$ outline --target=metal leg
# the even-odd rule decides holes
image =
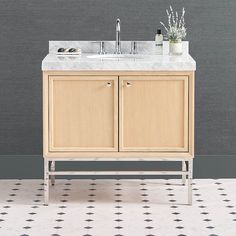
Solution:
[[[48,205],[49,199],[49,172],[48,174],[49,170],[48,168],[49,166],[48,160],[44,159],[44,204],[47,205]]]
[[[192,205],[192,186],[193,170],[193,160],[189,160],[188,163],[188,204],[191,205]]]
[[[186,176],[184,173],[182,176],[182,184],[185,185],[186,185]],[[185,161],[182,161],[182,171],[186,171],[186,165]]]
[[[50,170],[51,171],[55,171],[55,161],[51,161]],[[51,180],[51,185],[54,186],[55,184],[55,175],[52,175],[50,176]]]
[[[55,176],[58,175],[73,175],[90,174],[89,172],[83,171],[55,171],[55,160],[53,161],[49,161],[48,159],[44,158],[44,204],[47,205],[49,204],[49,192],[50,188],[49,183],[50,185],[50,178],[51,180],[51,184],[54,185],[55,183]],[[182,171],[157,171],[157,174],[162,175],[169,175],[167,174],[174,175],[181,175],[182,177],[182,182],[185,186],[186,184],[186,177],[188,176],[188,186],[187,184],[188,190],[188,205],[192,205],[192,188],[193,168],[193,159],[191,159],[186,161],[180,160],[182,163]],[[136,173],[135,171],[129,172],[131,171],[123,171],[123,174],[129,174],[127,175],[134,174],[140,174],[140,172]],[[95,172],[95,175],[104,174],[108,174],[110,175],[112,171],[107,171],[105,172]],[[143,174],[141,175],[148,175],[154,171],[145,171],[141,173]],[[187,176],[183,173],[183,171],[187,172]]]

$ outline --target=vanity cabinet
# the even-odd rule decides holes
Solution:
[[[44,157],[55,158],[109,157],[123,158],[130,157],[156,157],[160,156],[175,157],[193,157],[193,141],[194,131],[193,127],[194,119],[194,72],[95,72],[86,72],[44,71],[43,75],[44,113]]]
[[[120,94],[119,101],[119,110],[120,116],[119,123],[120,151],[148,151],[155,152],[178,151],[188,152],[188,76],[159,75],[147,76],[137,76],[121,76],[119,79],[120,84],[119,93]]]
[[[54,185],[56,176],[76,175],[91,176],[130,175],[147,176],[151,175],[174,176],[182,176],[182,185],[187,185],[188,193],[188,204],[192,205],[192,189],[194,146],[194,87],[196,64],[195,60],[189,55],[188,42],[182,42],[183,54],[177,56],[169,55],[169,42],[163,42],[163,55],[155,55],[153,41],[146,41],[138,42],[139,47],[138,54],[128,55],[131,41],[122,41],[122,55],[116,54],[97,55],[97,49],[91,41],[49,41],[49,54],[42,60],[43,82],[43,146],[44,168],[44,196],[46,206],[49,201],[49,189],[50,183]],[[154,164],[151,170],[128,170],[117,167],[114,171],[109,169],[92,171],[78,169],[68,170],[63,168],[57,169],[55,163],[64,162],[98,161],[101,163],[105,161],[142,161],[147,162],[152,160]],[[174,170],[162,169],[157,170],[158,162],[181,162],[178,169]],[[58,53],[58,48],[80,48],[83,53],[79,55],[71,53]],[[111,41],[104,41],[101,46],[107,45],[108,52],[112,51],[117,42]]]
[[[62,152],[101,151],[105,152],[110,151],[118,151],[118,85],[118,76],[79,76],[73,75],[61,76],[55,75],[57,76],[49,76],[49,131],[49,152]]]

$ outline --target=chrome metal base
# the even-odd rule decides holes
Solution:
[[[48,166],[49,168],[49,163],[48,161],[44,159],[44,204],[47,205],[48,205],[49,199],[49,173]]]
[[[179,160],[176,161],[182,161],[182,170],[180,171],[56,171],[55,165],[57,160],[58,161],[77,161],[79,160],[67,159],[69,160],[63,159],[59,159],[52,158],[54,159],[48,159],[44,158],[44,204],[48,206],[49,200],[49,182],[51,178],[51,184],[54,185],[55,183],[55,176],[58,175],[121,175],[119,174],[126,175],[173,175],[177,176],[178,175],[182,176],[182,184],[186,186],[186,179],[188,176],[188,185],[187,183],[188,191],[188,204],[192,206],[192,189],[193,167],[193,159],[191,158]],[[169,161],[162,158],[161,159],[157,159],[157,161]],[[49,166],[50,164],[50,168],[49,170]]]
[[[186,171],[187,167],[186,169],[186,162],[184,161],[182,161],[182,171]],[[186,185],[186,175],[182,175],[182,184],[185,185]]]
[[[54,172],[55,170],[55,161],[52,161],[50,167],[50,171]],[[51,185],[54,185],[55,183],[55,175],[50,175],[51,179]]]

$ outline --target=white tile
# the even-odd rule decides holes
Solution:
[[[56,185],[50,188],[50,206],[43,206],[43,189],[42,180],[0,180],[0,236],[18,236],[22,235],[39,236],[45,235],[78,236],[88,235],[95,236],[110,236],[121,235],[128,236],[132,235],[139,236],[153,235],[158,236],[173,236],[177,235],[196,236],[208,236],[212,235],[227,236],[236,236],[236,179],[206,179],[194,180],[193,191],[193,206],[186,205],[187,199],[187,187],[181,185],[181,180],[147,180],[56,180]],[[66,199],[66,203],[61,201]]]

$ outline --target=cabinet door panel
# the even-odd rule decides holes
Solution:
[[[118,78],[115,76],[49,76],[49,151],[118,151],[118,104],[118,93],[117,82]]]
[[[188,76],[121,76],[120,79],[120,124],[120,151],[158,151],[162,152],[179,151],[181,152],[188,151]]]

